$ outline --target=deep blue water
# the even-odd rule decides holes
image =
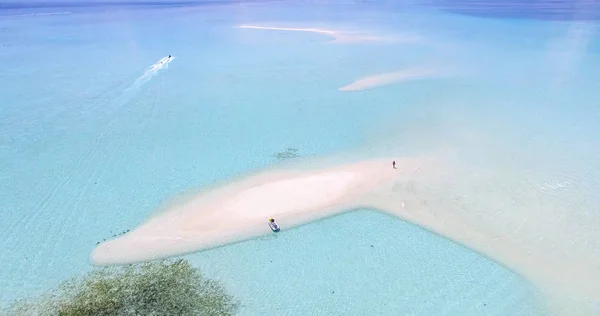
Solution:
[[[508,0],[499,1],[491,0],[425,0],[403,1],[370,1],[366,2],[373,8],[382,7],[388,7],[405,8],[409,5],[427,5],[455,13],[489,18],[512,19],[568,20],[591,21],[600,19],[600,0],[565,1],[561,0],[534,0],[530,1]],[[293,3],[295,1],[267,0],[251,0],[247,1],[233,0],[149,1],[144,0],[136,1],[62,1],[42,0],[30,1],[0,3],[0,10],[53,9],[79,9],[84,8],[88,9],[117,8],[145,8],[186,7],[213,5],[286,2]],[[334,3],[353,3],[348,1],[330,1]]]
[[[88,8],[123,7],[128,8],[132,7],[155,8],[178,6],[193,6],[214,5],[219,4],[223,5],[239,3],[258,3],[279,2],[276,0],[258,0],[250,1],[228,0],[204,0],[182,1],[172,0],[174,1],[147,1],[143,0],[137,1],[121,1],[117,0],[111,1],[63,1],[40,0],[36,1],[32,1],[12,2],[8,1],[0,3],[0,10],[19,9],[70,8]]]
[[[590,20],[591,21],[600,19],[600,0],[565,1],[559,0],[533,0],[529,1],[511,0],[504,0],[500,1],[490,0],[425,0],[430,4],[450,12],[475,16],[490,18],[513,19],[567,20],[582,21]]]

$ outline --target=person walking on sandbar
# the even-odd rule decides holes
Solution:
[[[392,163],[394,169],[396,169],[396,164],[395,159]]]

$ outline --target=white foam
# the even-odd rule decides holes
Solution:
[[[337,89],[341,91],[357,91],[369,89],[390,84],[426,78],[436,76],[440,74],[440,72],[433,69],[425,68],[411,68],[395,72],[379,74],[362,78],[352,83]]]
[[[152,79],[153,76],[157,74],[160,70],[169,68],[168,66],[175,58],[174,56],[168,57],[168,56],[162,58],[154,64],[147,68],[143,75],[137,78],[133,84],[128,88],[126,90],[138,89],[147,82]]]

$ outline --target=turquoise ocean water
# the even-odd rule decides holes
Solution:
[[[516,231],[510,218],[529,219],[503,203],[506,196],[579,228],[573,231],[541,217],[539,226],[525,225],[532,233],[564,235],[578,255],[599,257],[600,246],[591,233],[600,222],[599,142],[599,47],[595,14],[576,19],[560,8],[546,12],[538,8],[533,16],[485,13],[472,9],[480,2],[401,3],[387,2],[216,2],[110,3],[82,5],[37,1],[24,4],[0,4],[0,56],[5,62],[0,73],[0,283],[0,303],[41,293],[66,279],[90,271],[89,256],[97,242],[141,224],[156,208],[180,193],[278,163],[275,154],[295,147],[303,157],[324,156],[384,142],[414,156],[450,147],[458,154],[462,176],[451,184],[453,189],[472,192],[473,170],[493,170],[483,182],[498,185],[472,201],[482,218],[503,207],[505,224],[491,227],[505,233]],[[483,256],[410,224],[370,210],[361,210],[268,236],[187,256],[208,275],[220,279],[242,303],[241,315],[545,315],[537,290],[525,279]],[[389,43],[332,44],[327,36],[313,33],[236,29],[239,24],[261,24],[356,31],[416,39]],[[388,85],[356,93],[336,90],[362,77],[415,66],[446,70],[444,76]],[[169,53],[176,58],[142,84],[134,85],[147,69]],[[431,203],[442,212],[446,206],[441,198]],[[561,182],[568,193],[553,192]]]

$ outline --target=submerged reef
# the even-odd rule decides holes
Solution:
[[[239,304],[227,293],[222,285],[215,281],[206,278],[186,260],[178,260],[166,260],[116,267],[106,267],[94,270],[84,276],[67,281],[48,293],[39,297],[17,301],[5,312],[9,315],[58,315],[62,316],[143,315],[193,315],[220,316],[235,315]]]
[[[274,154],[274,157],[280,160],[291,159],[296,158],[301,156],[298,153],[298,149],[294,148],[287,148],[286,150],[278,153]]]

